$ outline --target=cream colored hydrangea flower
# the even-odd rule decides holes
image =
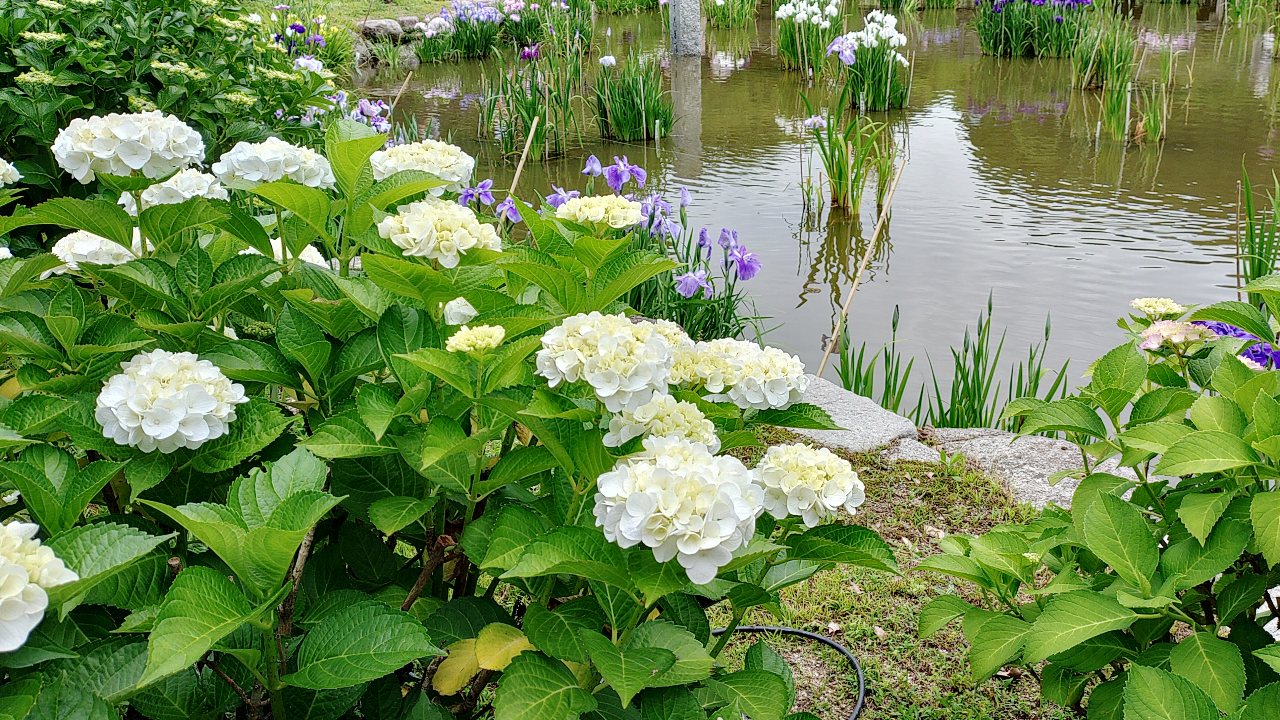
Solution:
[[[329,161],[318,153],[308,148],[293,145],[278,138],[272,137],[257,143],[240,142],[213,164],[211,170],[221,182],[230,186],[246,188],[266,183],[287,179],[303,185],[319,188],[328,188],[334,186],[335,180]]]
[[[0,652],[12,652],[24,644],[30,633],[41,621],[48,606],[48,589],[79,580],[78,575],[66,567],[53,551],[35,538],[39,527],[33,524],[11,521],[0,526]]]
[[[730,339],[717,339],[677,349],[674,354],[671,383],[679,385],[699,387],[715,396],[729,400],[742,409],[785,408],[800,400],[808,386],[803,364],[799,358],[773,347],[762,347],[752,342]]]
[[[75,231],[59,239],[50,250],[64,264],[51,270],[51,274],[61,274],[65,272],[78,270],[81,263],[101,265],[120,265],[136,258],[142,253],[140,232],[135,227],[132,248],[127,248],[107,238],[82,230]]]
[[[815,527],[824,519],[843,509],[851,513],[865,501],[864,487],[850,463],[825,448],[815,448],[801,444],[771,446],[755,467],[755,481],[764,489],[764,508],[778,520],[790,516],[800,516],[808,527]]]
[[[438,197],[445,191],[459,192],[469,184],[475,169],[475,160],[460,148],[448,143],[429,139],[423,141],[398,145],[374,153],[370,159],[375,180],[382,180],[400,171],[413,170],[425,172],[445,181],[446,185],[432,189],[431,194]]]
[[[666,392],[670,370],[671,355],[669,346],[658,333],[635,324],[623,315],[604,315],[598,312],[571,316],[542,336],[542,347],[536,356],[537,374],[547,379],[551,388],[565,382],[586,381],[593,389],[597,397],[610,412],[619,412],[626,408],[634,408],[649,402],[655,394]]]
[[[469,322],[478,315],[477,311],[464,297],[459,297],[443,305],[443,318],[446,324],[451,325],[461,325]]]
[[[330,264],[316,247],[312,245],[308,245],[298,253],[297,257],[304,262],[313,265],[330,269]],[[281,263],[285,262],[283,244],[280,238],[270,238],[274,260]],[[262,255],[256,248],[248,248],[238,253],[243,255],[247,254]]]
[[[379,234],[403,250],[405,256],[424,257],[436,261],[446,268],[456,267],[463,255],[476,248],[501,251],[501,241],[494,226],[480,222],[473,210],[456,203],[429,197],[424,200],[400,206],[395,214],[387,216],[377,224]]]
[[[713,423],[692,403],[677,400],[669,395],[661,394],[654,396],[648,403],[632,408],[625,408],[611,417],[603,442],[607,447],[617,447],[635,438],[643,436],[673,437],[703,444],[713,453],[719,451],[720,443]]]
[[[96,400],[95,418],[103,427],[103,435],[121,445],[135,446],[144,452],[172,453],[180,448],[194,449],[208,441],[225,435],[229,424],[236,419],[235,406],[248,401],[243,386],[231,382],[214,364],[191,353],[177,353],[156,349],[121,363],[122,372],[108,379]]]
[[[157,110],[130,114],[113,113],[108,115],[73,119],[57,136],[51,148],[57,164],[81,183],[91,183],[99,173],[127,177],[137,171],[149,178],[163,178],[180,169],[203,161],[205,148],[202,138],[197,131],[172,115],[167,115]]]
[[[752,474],[737,458],[713,455],[706,446],[675,437],[649,437],[644,440],[644,451],[618,462],[615,467],[598,478],[594,515],[606,538],[624,548],[642,545],[651,549],[657,562],[678,561],[694,584],[709,584],[738,549],[746,545],[754,534],[756,518],[763,512],[763,490],[752,482]]]
[[[1148,297],[1135,299],[1130,302],[1131,308],[1150,317],[1159,317],[1175,315],[1181,315],[1186,312],[1187,308],[1169,298]]]
[[[2,158],[0,158],[0,188],[18,183],[22,177],[18,170],[11,164]]]
[[[1140,347],[1145,350],[1155,350],[1165,345],[1177,348],[1184,347],[1193,343],[1213,340],[1218,336],[1210,329],[1190,322],[1161,320],[1153,323],[1142,332]]]
[[[229,194],[216,177],[193,168],[188,168],[180,171],[167,180],[147,188],[141,193],[142,209],[160,205],[178,204],[190,199],[198,197],[216,200],[229,200]],[[134,196],[128,193],[122,193],[118,202],[130,215],[137,215],[138,209]]]
[[[464,325],[446,340],[446,350],[450,352],[460,352],[467,353],[487,351],[498,347],[505,337],[505,328],[498,326],[483,325],[472,327]]]
[[[606,226],[616,229],[622,229],[637,226],[643,219],[641,203],[615,195],[572,198],[563,203],[556,211],[556,218],[586,225]]]

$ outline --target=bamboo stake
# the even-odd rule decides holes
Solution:
[[[864,273],[874,252],[874,246],[889,215],[892,200],[902,174],[907,163],[905,159],[898,167],[888,191],[885,196],[884,205],[873,231],[870,241],[859,264],[848,296],[842,307],[840,315],[833,327],[830,338],[816,374],[821,377],[835,345],[839,333],[845,322]]]
[[[536,133],[541,116],[535,116],[530,126],[529,133],[513,178],[509,193],[513,198],[534,138]]]
[[[401,87],[391,104],[388,110],[388,117],[393,117],[396,106],[407,89],[410,82],[413,78],[413,73],[407,74]]]

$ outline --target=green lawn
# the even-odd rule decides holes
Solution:
[[[361,19],[397,18],[403,16],[415,16],[421,19],[435,14],[448,3],[438,0],[393,0],[389,2],[385,0],[336,0],[327,5],[327,15],[332,22],[353,25]]]
[[[957,623],[925,642],[917,638],[916,618],[921,607],[937,594],[967,590],[942,576],[913,570],[922,558],[936,552],[938,534],[972,534],[1002,523],[1031,519],[1035,511],[1016,503],[1004,489],[980,473],[963,470],[953,473],[940,466],[913,463],[888,466],[873,454],[849,456],[866,487],[868,500],[851,521],[873,528],[892,544],[904,573],[900,578],[858,569],[830,571],[783,592],[783,617],[778,620],[762,612],[747,618],[748,623],[792,626],[830,635],[851,648],[860,660],[867,678],[868,700],[863,720],[1064,720],[1073,716],[1067,710],[1041,702],[1035,678],[995,679],[976,684],[970,679],[964,655],[968,649]],[[812,711],[824,720],[844,720],[852,709],[853,679],[839,656],[830,650],[813,650],[811,642],[769,640],[792,663],[800,686],[798,709]],[[730,661],[755,639],[746,637],[726,654]],[[722,626],[727,617],[714,618]]]

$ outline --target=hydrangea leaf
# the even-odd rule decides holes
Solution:
[[[1249,466],[1260,462],[1257,453],[1239,436],[1224,432],[1211,430],[1201,430],[1186,435],[1167,449],[1154,471],[1159,474],[1178,476],[1218,472]]]
[[[1159,560],[1159,548],[1149,526],[1136,506],[1117,496],[1103,493],[1086,511],[1084,522],[1084,538],[1089,549],[1102,560],[1113,568],[1118,575],[1133,585],[1148,591]]]
[[[787,705],[787,690],[785,681],[777,675],[763,670],[755,670],[747,669],[721,676],[707,682],[707,686],[727,704],[726,706],[734,716],[746,716],[754,720],[781,720],[790,709]]]
[[[537,653],[526,652],[515,658],[501,677],[494,702],[494,720],[576,720],[584,713],[595,709],[597,705],[595,698],[580,686],[573,674],[559,661]]]
[[[867,567],[894,573],[899,571],[891,547],[875,532],[857,525],[823,525],[811,529],[789,540],[791,550],[788,554],[789,559],[809,560],[823,562],[832,562]]]
[[[669,687],[689,684],[703,680],[710,676],[713,660],[702,643],[686,629],[665,621],[650,621],[638,626],[627,640],[624,650],[639,648],[661,648],[673,652],[677,660],[671,668],[662,672],[650,682],[650,687]]]
[[[255,397],[236,409],[237,418],[229,424],[227,434],[206,443],[197,450],[191,462],[192,470],[203,473],[221,472],[233,468],[274,441],[295,419],[285,416],[268,400]]]
[[[1209,696],[1185,678],[1160,669],[1138,665],[1130,665],[1124,691],[1125,705],[1125,720],[1215,720],[1220,716]]]
[[[433,643],[427,630],[413,616],[380,602],[370,600],[345,607],[325,618],[306,635],[297,654],[297,671],[281,679],[291,685],[317,690],[342,688],[379,678],[420,657],[444,654]]]
[[[676,660],[675,654],[664,648],[631,648],[624,651],[615,646],[609,639],[595,631],[582,631],[581,638],[593,664],[620,698],[623,707],[629,706],[636,694],[648,687],[655,678],[673,666]]]
[[[495,671],[503,671],[517,655],[534,648],[524,633],[520,629],[506,623],[498,622],[483,627],[475,641],[474,650],[479,666],[484,669]]]
[[[1024,657],[1027,662],[1039,662],[1068,649],[1088,639],[1109,631],[1127,628],[1139,619],[1133,611],[1122,606],[1115,600],[1091,591],[1081,590],[1055,595],[1033,624],[1031,633],[1027,639]]]
[[[524,629],[528,637],[540,651],[558,659],[579,663],[586,663],[588,658],[585,644],[581,640],[580,632],[599,632],[606,622],[604,616],[595,600],[589,596],[584,596],[549,610],[539,605],[530,605],[524,619]]]
[[[572,526],[558,528],[527,548],[514,567],[504,574],[503,578],[524,578],[560,574],[572,574],[611,585],[629,592],[633,591],[634,585],[621,550],[616,545],[609,543],[597,529]]]
[[[1256,494],[1252,500],[1250,513],[1257,542],[1265,558],[1272,566],[1280,565],[1280,492],[1273,491]]]
[[[476,641],[473,637],[457,641],[448,646],[445,658],[436,669],[432,679],[432,688],[438,693],[445,696],[455,695],[466,687],[481,668],[475,650]]]
[[[52,588],[48,590],[50,608],[58,608],[61,617],[65,617],[70,610],[77,605],[90,589],[147,556],[152,550],[173,537],[173,534],[154,536],[132,527],[114,523],[93,523],[73,528],[51,539],[46,543],[65,564],[79,575],[79,580]]]
[[[1219,710],[1228,714],[1234,712],[1242,703],[1246,680],[1245,667],[1240,649],[1236,645],[1205,632],[1196,632],[1181,641],[1170,652],[1170,669],[1176,674],[1188,679],[1211,698]]]

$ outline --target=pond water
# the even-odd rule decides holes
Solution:
[[[1270,35],[1257,28],[1221,26],[1210,7],[1147,4],[1139,19],[1145,76],[1156,73],[1155,50],[1171,45],[1180,51],[1167,140],[1160,146],[1125,145],[1098,131],[1100,94],[1072,90],[1068,60],[1000,60],[981,55],[968,11],[923,11],[900,20],[915,58],[909,108],[887,116],[909,156],[888,224],[889,243],[877,253],[851,311],[853,338],[877,347],[888,338],[894,306],[900,307],[899,344],[910,355],[947,362],[946,345],[957,345],[993,293],[996,329],[1007,326],[1006,362],[1043,336],[1046,317],[1052,317],[1051,360],[1073,359],[1071,374],[1077,380],[1090,360],[1122,340],[1113,323],[1132,297],[1157,295],[1199,304],[1235,297],[1235,207],[1242,164],[1258,184],[1269,184],[1276,152],[1280,74],[1274,69]],[[804,160],[798,124],[807,114],[800,96],[809,90],[799,77],[781,71],[771,49],[769,12],[764,5],[755,31],[708,31],[708,54],[700,61],[663,60],[679,114],[674,136],[646,146],[601,142],[591,134],[582,150],[548,163],[530,163],[519,183],[524,197],[555,184],[580,188],[583,157],[623,155],[645,166],[670,196],[683,184],[695,193],[690,222],[712,228],[733,227],[764,262],[764,271],[748,285],[759,312],[769,317],[767,341],[798,353],[814,368],[876,216],[870,207],[859,220],[841,216],[806,217],[800,184]],[[479,158],[478,176],[509,184],[513,169],[476,138],[479,63],[425,66],[416,72],[397,110],[418,115]],[[599,18],[595,38],[598,54],[664,53],[665,31],[657,13]],[[366,77],[364,92],[391,98],[400,89],[400,78]]]

